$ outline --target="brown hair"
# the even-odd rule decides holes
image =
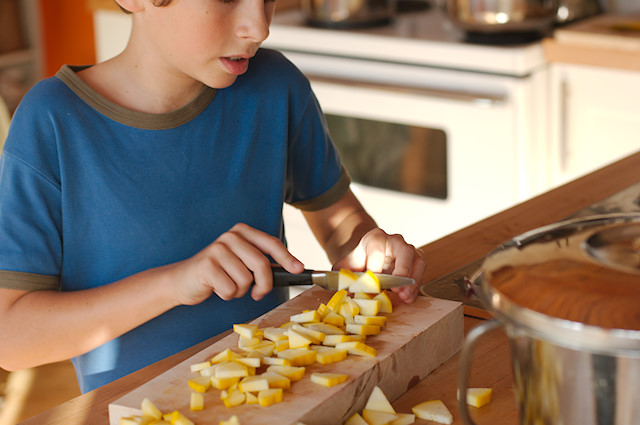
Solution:
[[[168,5],[172,0],[152,0],[153,5],[157,7],[160,7]],[[131,12],[125,9],[116,1],[117,4],[120,9],[124,12],[128,14],[132,13]]]

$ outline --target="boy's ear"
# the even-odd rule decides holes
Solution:
[[[115,0],[121,8],[131,13],[141,12],[144,8],[144,0]]]

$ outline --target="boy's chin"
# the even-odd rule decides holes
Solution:
[[[229,75],[228,77],[224,78],[219,78],[213,79],[210,81],[203,81],[204,84],[212,88],[218,89],[222,89],[226,88],[230,86],[237,80],[237,76],[235,75]]]

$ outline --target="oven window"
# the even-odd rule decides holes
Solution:
[[[399,124],[326,114],[327,123],[333,140],[342,158],[343,164],[350,174],[354,182],[374,187],[446,200],[448,191],[447,170],[447,137],[443,130],[410,126]]]

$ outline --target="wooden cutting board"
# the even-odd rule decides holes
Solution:
[[[593,48],[604,48],[618,51],[636,52],[640,52],[640,15],[618,15],[604,14],[561,28],[554,30],[554,38],[558,43],[577,46],[583,46]]]
[[[189,378],[197,375],[190,372],[190,365],[208,360],[224,349],[237,347],[238,335],[231,334],[122,397],[109,405],[110,425],[119,425],[120,418],[140,413],[140,403],[146,396],[163,412],[178,410],[198,425],[217,425],[219,421],[237,415],[242,425],[294,425],[301,422],[307,425],[341,424],[354,413],[362,409],[373,387],[379,385],[391,402],[460,350],[463,340],[463,310],[462,303],[420,296],[414,304],[406,304],[393,296],[394,312],[389,316],[388,324],[379,335],[367,337],[367,343],[378,351],[375,359],[350,355],[343,361],[327,365],[315,364],[307,367],[305,378],[291,384],[291,389],[285,391],[283,402],[267,407],[256,405],[242,405],[227,409],[219,398],[220,390],[211,389],[205,393],[205,409],[198,412],[191,412],[189,408],[191,390],[186,383]],[[280,325],[288,321],[290,316],[306,309],[314,309],[329,300],[333,292],[314,287],[253,321],[261,328]],[[328,388],[312,383],[309,377],[313,372],[332,372],[349,374],[349,379],[345,383]]]

